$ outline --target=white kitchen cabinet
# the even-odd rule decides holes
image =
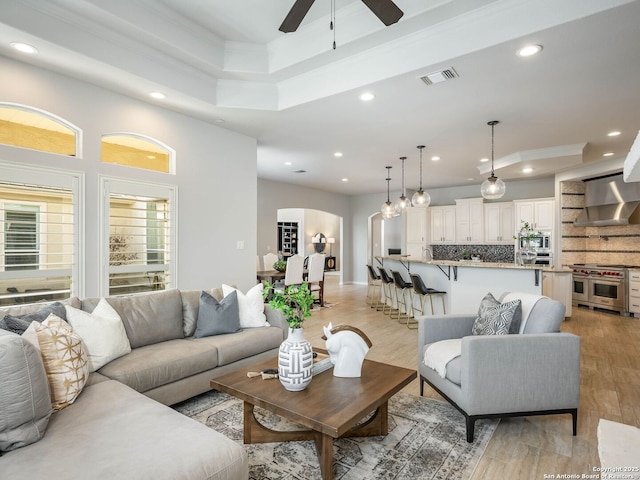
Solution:
[[[449,206],[443,206],[429,207],[430,213],[430,234],[431,244],[450,244],[456,242],[456,206],[451,205]]]
[[[555,200],[552,198],[541,199],[519,200],[514,201],[515,211],[515,230],[519,230],[521,226],[521,221],[526,221],[535,229],[539,231],[545,231],[552,232],[554,228],[554,212]]]
[[[628,272],[629,276],[628,285],[628,299],[629,303],[628,307],[628,311],[633,314],[640,314],[640,269],[630,269]]]
[[[542,277],[542,294],[565,305],[565,317],[570,317],[572,314],[572,272],[543,272]]]
[[[469,199],[460,199],[456,200],[456,243],[484,243],[484,225],[483,218],[484,214],[483,203],[483,198],[473,198]]]
[[[484,204],[484,214],[485,242],[495,244],[512,244],[514,240],[513,236],[515,232],[514,219],[514,211],[513,202],[500,202]]]
[[[413,258],[419,259],[423,257],[424,250],[427,246],[427,208],[410,207],[405,210],[405,253]]]

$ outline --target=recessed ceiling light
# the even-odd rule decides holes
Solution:
[[[533,168],[529,167],[525,167],[522,169],[522,173],[531,173],[533,170]]]
[[[341,181],[344,182],[348,182],[348,178],[342,178]]]
[[[362,93],[359,98],[363,101],[370,101],[374,99],[375,97],[375,95],[373,93],[369,92],[364,92],[366,93]]]
[[[474,181],[475,179],[471,177],[467,178],[467,181]]]
[[[607,135],[611,137],[618,136],[622,133],[619,131],[612,131],[607,134]]]
[[[343,156],[343,153],[338,151],[339,152],[335,152],[333,155],[338,158]]]
[[[523,47],[517,51],[517,55],[522,57],[526,57],[534,55],[542,51],[543,47],[540,45],[528,45],[524,47]]]
[[[480,162],[485,163],[489,161],[489,159],[487,158],[482,158],[481,157]]]
[[[440,157],[438,156],[434,156],[430,159],[433,161],[439,161],[440,159]]]
[[[34,54],[38,53],[38,49],[33,46],[25,43],[19,42],[11,42],[10,45],[12,48],[23,53],[30,54]]]
[[[220,124],[225,123],[225,120],[221,118],[217,118],[215,121],[215,122]]]
[[[614,153],[612,152],[606,152],[608,153],[604,153],[603,156],[604,157],[609,157],[614,155]]]
[[[284,165],[289,166],[293,165],[292,164],[292,162],[285,162]]]
[[[149,95],[150,96],[153,98],[158,99],[165,99],[166,97],[166,95],[161,92],[153,91],[155,92],[150,92]]]

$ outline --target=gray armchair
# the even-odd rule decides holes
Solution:
[[[467,442],[473,442],[475,420],[483,418],[507,417],[570,413],[573,421],[573,435],[576,436],[580,388],[580,338],[572,334],[559,332],[559,327],[564,318],[565,306],[561,303],[542,296],[530,309],[521,333],[505,335],[472,335],[472,328],[477,314],[426,316],[418,318],[418,361],[420,377],[420,394],[424,395],[424,381],[431,386],[466,417]],[[426,348],[434,342],[461,337],[461,355],[448,362],[444,379],[433,369],[425,365],[424,356]]]

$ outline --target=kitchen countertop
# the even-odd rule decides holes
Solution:
[[[391,260],[403,262],[419,263],[429,265],[463,267],[488,268],[531,270],[540,270],[544,272],[561,273],[569,273],[573,270],[568,267],[556,267],[552,265],[524,265],[513,263],[486,262],[467,260],[426,260],[414,258],[404,255],[390,255],[390,256],[375,257],[382,260]]]

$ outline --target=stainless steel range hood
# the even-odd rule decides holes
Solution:
[[[581,227],[627,225],[632,224],[640,224],[640,182],[625,183],[621,173],[585,181],[586,186],[585,199],[585,208],[574,222],[575,226]]]

